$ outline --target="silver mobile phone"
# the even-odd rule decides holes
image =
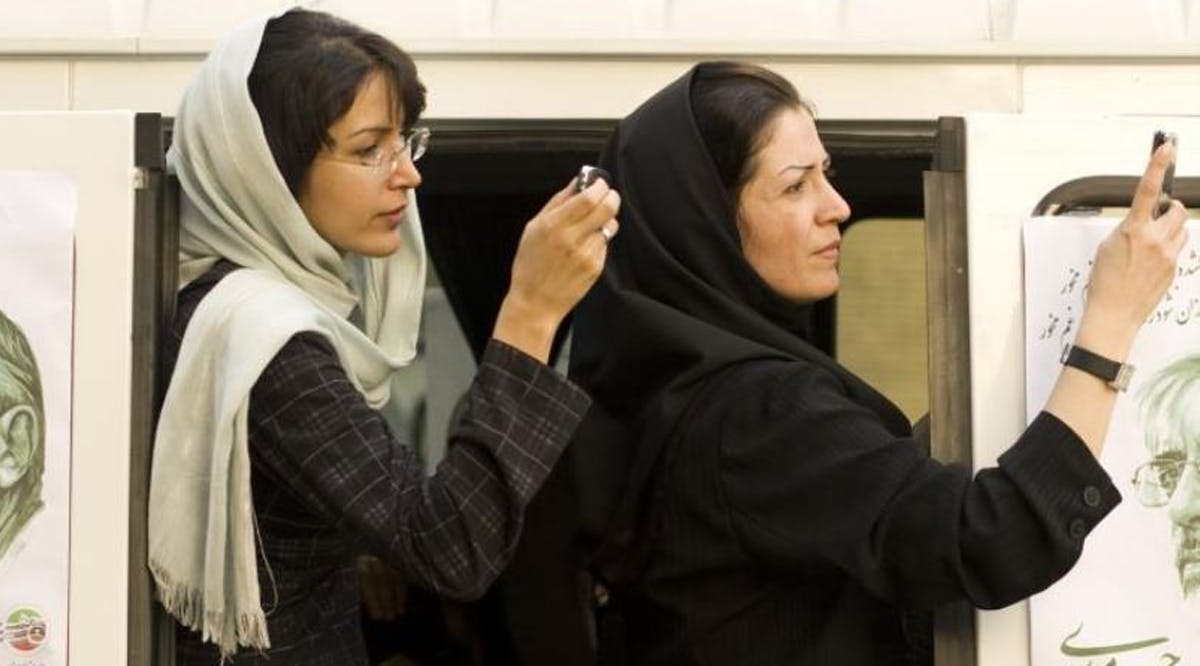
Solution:
[[[1159,199],[1155,213],[1156,217],[1164,214],[1169,207],[1173,191],[1173,183],[1175,172],[1175,164],[1173,160],[1164,175]],[[1152,148],[1152,154],[1164,143],[1169,142],[1177,148],[1178,144],[1177,135],[1159,130],[1154,133]]]
[[[599,178],[603,179],[611,185],[611,177],[609,173],[601,168],[589,165],[583,165],[576,177],[575,182],[575,193],[582,192]]]

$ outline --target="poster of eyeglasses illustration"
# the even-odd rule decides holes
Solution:
[[[1119,395],[1100,459],[1124,500],[1090,533],[1079,562],[1063,579],[1030,601],[1031,666],[1160,666],[1200,664],[1200,222],[1190,221],[1188,245],[1183,249],[1172,285],[1140,331],[1127,361],[1136,367],[1126,392]],[[1024,227],[1027,418],[1031,419],[1044,404],[1059,373],[1064,348],[1073,341],[1085,301],[1090,270],[1097,246],[1119,221],[1115,219],[1031,218]]]
[[[47,173],[0,171],[0,664],[7,666],[53,666],[67,663],[67,605],[69,562],[69,494],[72,310],[73,230],[76,211],[76,190],[69,178]]]

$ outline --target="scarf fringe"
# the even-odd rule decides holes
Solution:
[[[166,610],[183,625],[201,634],[203,640],[211,642],[218,646],[223,662],[231,658],[240,646],[262,651],[269,648],[270,644],[265,615],[257,605],[252,610],[237,612],[234,636],[229,636],[225,630],[226,615],[224,611],[207,611],[204,607],[204,596],[202,591],[173,580],[158,562],[151,560],[149,567],[155,580],[159,600]]]

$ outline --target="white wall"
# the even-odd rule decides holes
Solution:
[[[407,0],[218,0],[199,6],[191,0],[4,0],[0,37],[104,39],[132,37],[159,40],[198,39],[207,41],[223,33],[230,24],[252,14],[294,4],[330,11],[377,26],[398,39],[473,39],[495,37],[526,39],[660,39],[701,38],[728,42],[756,38],[835,42],[1030,42],[1137,43],[1149,40],[1184,42],[1200,35],[1198,0],[854,0],[610,0],[602,5],[586,0]]]
[[[651,56],[621,53],[564,57],[558,54],[415,54],[421,75],[430,90],[427,118],[620,117],[697,60],[715,57],[735,57],[755,60],[791,78],[825,118],[864,119],[870,118],[921,119],[978,111],[1194,114],[1200,112],[1200,58],[1128,58],[1124,59],[927,56],[759,55],[712,51]],[[0,111],[133,109],[173,114],[187,81],[202,56],[192,53],[171,56],[70,54],[0,55]]]
[[[580,0],[309,0],[305,5],[339,12],[395,39],[413,53],[431,91],[429,117],[612,117],[621,115],[699,58],[728,57],[751,59],[779,69],[795,81],[827,118],[926,118],[977,111],[1034,111],[1089,110],[1111,113],[1196,113],[1200,100],[1200,0],[764,0],[611,0],[601,6]],[[290,4],[279,0],[213,0],[198,11],[194,0],[0,0],[0,110],[131,108],[172,114],[191,71],[218,37],[246,16]]]
[[[1200,0],[685,0],[431,0],[313,0],[304,4],[341,13],[393,38],[413,53],[430,92],[429,118],[570,117],[619,117],[699,59],[718,57],[748,58],[781,71],[815,102],[822,117],[848,119],[926,119],[975,111],[1171,114],[1200,114]],[[215,39],[247,15],[281,6],[279,0],[29,0],[0,0],[0,111],[132,109],[172,114],[190,75]],[[984,641],[1023,630],[1023,616],[1011,612],[986,619]],[[1009,654],[993,641],[987,663],[1025,664],[1024,654]],[[97,147],[82,141],[74,146],[84,154]]]

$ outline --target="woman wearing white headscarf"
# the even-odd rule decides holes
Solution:
[[[520,532],[524,506],[544,481],[589,403],[585,395],[545,365],[557,326],[600,274],[620,199],[602,182],[577,195],[564,188],[526,226],[513,268],[512,281],[445,460],[428,480],[412,447],[397,441],[376,409],[387,401],[390,375],[414,357],[426,263],[413,190],[421,181],[414,163],[424,151],[429,132],[413,126],[424,107],[424,92],[411,59],[386,39],[326,14],[296,10],[249,23],[227,36],[200,67],[180,106],[169,162],[182,184],[180,292],[172,339],[165,350],[171,377],[156,436],[150,501],[150,565],[163,605],[179,622],[177,664],[212,664],[223,658],[238,663],[366,665],[353,556],[365,549],[387,560],[410,580],[443,595],[466,598],[479,596],[505,566]]]

